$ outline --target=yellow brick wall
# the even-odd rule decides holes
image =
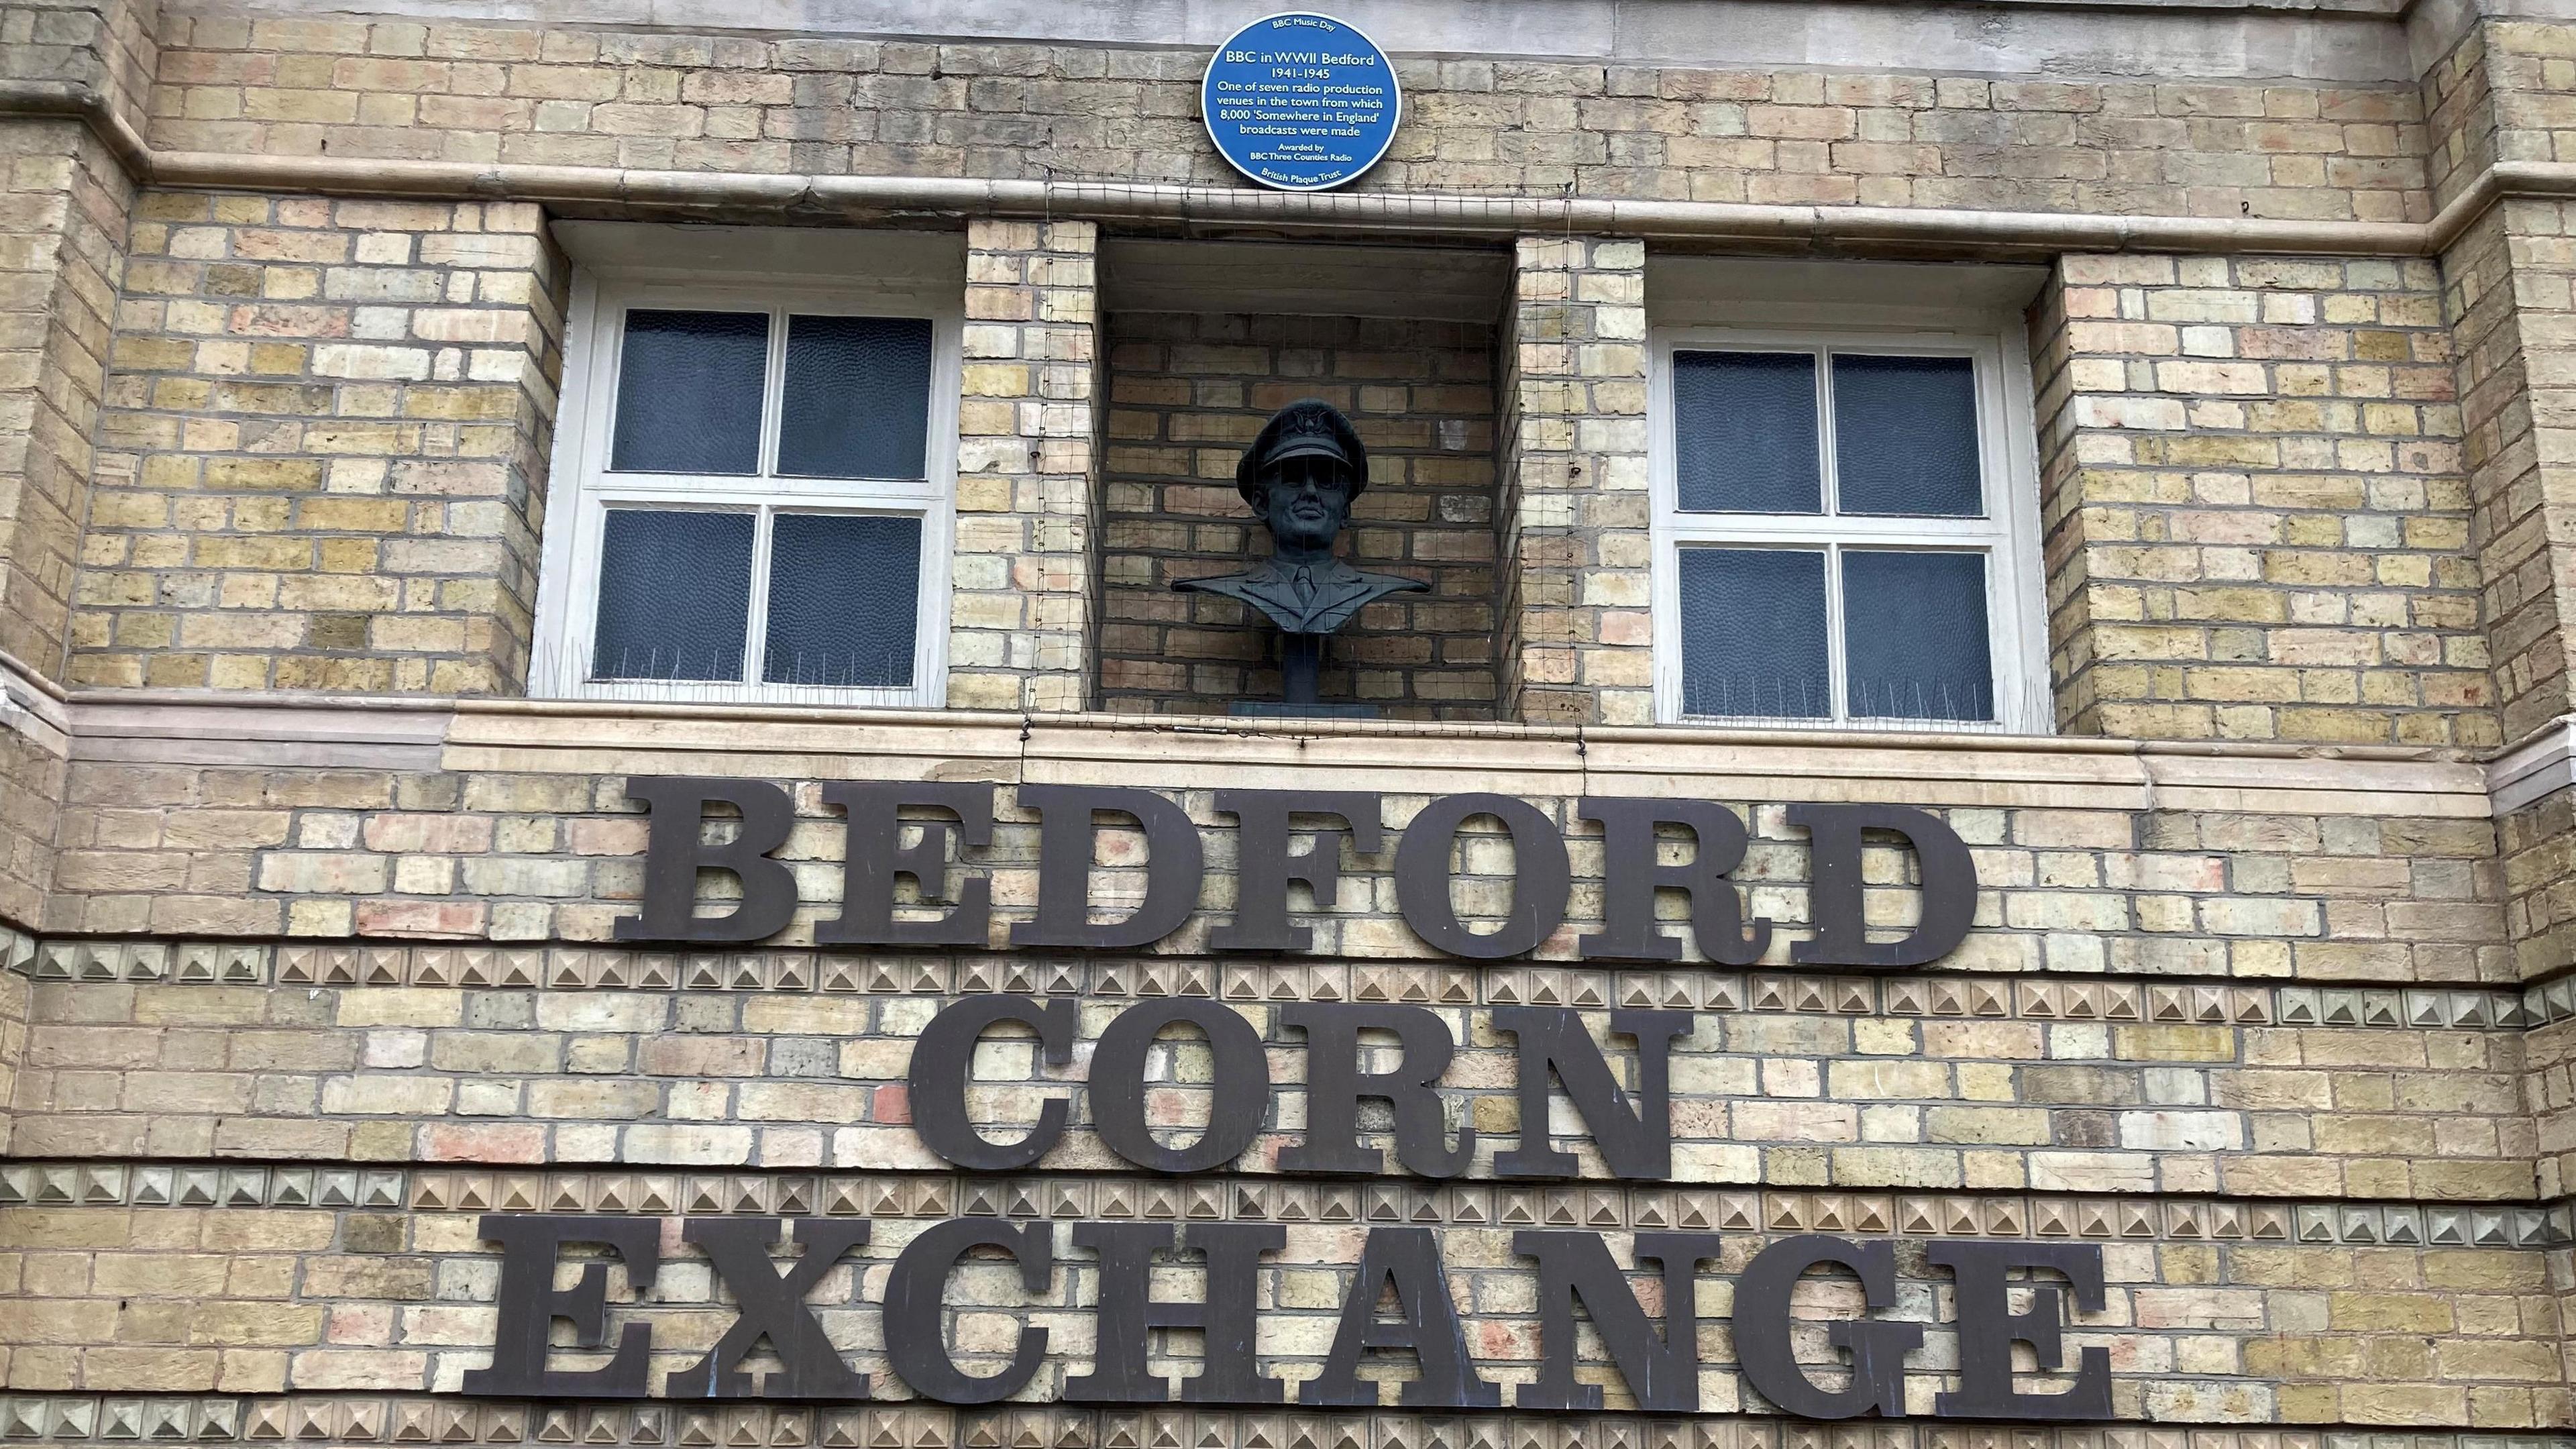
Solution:
[[[1704,1420],[1522,1419],[1437,1427],[1407,1414],[1137,1416],[1029,1405],[987,1418],[905,1407],[527,1408],[452,1393],[486,1351],[493,1256],[470,1225],[481,1210],[870,1215],[882,1257],[913,1223],[954,1215],[1287,1219],[1328,1270],[1372,1217],[1439,1224],[1478,1340],[1521,1375],[1533,1331],[1494,1226],[1515,1214],[1624,1232],[1666,1213],[1722,1227],[1734,1267],[1769,1235],[1815,1230],[1897,1242],[1910,1304],[1946,1311],[1916,1249],[1932,1235],[2100,1244],[2115,1303],[2075,1332],[2116,1352],[2118,1428],[2027,1426],[2027,1449],[2316,1449],[2358,1429],[2411,1429],[2417,1449],[2552,1443],[2567,1426],[2565,1165],[2576,1144],[2565,797],[2491,821],[2475,758],[2569,709],[2560,428],[2569,218],[2528,198],[2484,218],[2441,259],[2066,255],[2033,315],[2056,674],[2068,733],[2209,741],[2206,752],[1770,743],[1613,729],[1649,715],[1643,242],[1530,228],[1497,327],[1494,684],[1505,717],[1584,725],[1582,734],[1442,728],[1219,737],[1044,720],[1173,640],[1107,648],[1121,567],[1090,220],[971,221],[951,702],[1027,716],[658,717],[473,703],[409,742],[305,743],[317,712],[252,741],[174,705],[93,735],[71,767],[39,748],[0,759],[0,916],[49,928],[0,980],[0,1438],[872,1445],[959,1449],[1453,1449],[1812,1449],[1826,1437],[1745,1395],[1712,1328]],[[152,190],[127,215],[105,144],[61,119],[8,125],[0,433],[24,435],[0,578],[0,645],[80,685],[510,694],[523,676],[566,281],[537,205]],[[2570,28],[2511,19],[2476,27],[2413,89],[1406,59],[1407,129],[1362,189],[2379,221],[2427,219],[2492,160],[2553,160],[2576,65]],[[141,11],[79,5],[0,8],[0,79],[29,82],[56,49],[173,150],[702,170],[1224,181],[1192,113],[1200,52]],[[1280,1002],[1423,999],[1462,1036],[1461,1113],[1496,1138],[1522,1130],[1488,1013],[1508,1000],[1693,1012],[1676,1070],[1681,1183],[1309,1183],[1257,1153],[1186,1195],[1108,1162],[1087,1129],[1041,1174],[981,1181],[923,1160],[899,1074],[922,1020],[951,998],[994,989],[1080,992],[1091,1024],[1135,999],[1219,996],[1274,1036]],[[1431,956],[1389,911],[1383,862],[1358,862],[1310,957],[1239,959],[1206,946],[1233,890],[1209,782],[1287,784],[1323,775],[1385,787],[1393,826],[1432,788],[1503,788],[1559,816],[1592,789],[1728,800],[1752,827],[1746,900],[1797,932],[1810,866],[1784,798],[1897,798],[1941,812],[1975,850],[1984,886],[1970,940],[1938,968],[1865,978],[1705,965],[1598,970],[1562,931],[1529,960],[1482,968]],[[733,952],[657,953],[611,942],[639,879],[628,773],[917,774],[928,760],[961,778],[1079,778],[1170,789],[1215,845],[1202,915],[1154,952],[828,951],[810,938],[841,886],[837,817],[807,788],[788,856],[811,901],[780,940]],[[982,1333],[1051,1314],[1076,1352],[1085,1290],[1075,1273],[1031,1307],[971,1285]],[[1034,825],[1007,802],[990,867],[1003,922],[1026,913]],[[685,1252],[651,1317],[701,1347],[716,1297]],[[1312,1269],[1276,1285],[1299,1360],[1339,1279]],[[1991,1427],[1881,1423],[1872,1449],[1968,1449],[2003,1441]],[[1873,850],[1868,901],[1883,923],[1906,908],[1901,858]],[[825,1294],[862,1356],[866,1274]],[[1111,831],[1100,886],[1135,893],[1134,838]],[[1598,854],[1577,830],[1575,916],[1599,912]],[[1490,853],[1470,850],[1470,907],[1502,909]]]
[[[408,203],[152,192],[137,205],[79,585],[71,678],[81,684],[462,694],[516,690],[525,674],[549,440],[561,365],[563,266],[530,203]]]
[[[979,220],[968,225],[966,316],[946,703],[955,708],[1064,711],[1085,708],[1095,676],[1099,504],[1095,460],[1100,364],[1095,266],[1099,230],[1095,223]]]
[[[2219,738],[2490,747],[2501,742],[2481,611],[2449,330],[2430,262],[2239,257],[2066,257],[2039,308],[2034,339],[2058,722],[2068,732],[2156,738]]]
[[[1208,148],[1194,108],[1205,52],[659,32],[623,26],[550,30],[524,24],[176,14],[165,20],[151,137],[170,149],[754,172],[1046,176],[1234,184],[1237,178]],[[2149,79],[2001,79],[1907,69],[1877,75],[1408,56],[1397,61],[1407,116],[1388,158],[1359,182],[1360,190],[1501,190],[1762,203],[2099,210],[2186,215],[2399,220],[2427,217],[2421,101],[2413,89]]]
[[[0,560],[0,647],[49,679],[62,671],[72,577],[94,464],[92,454],[133,190],[117,160],[75,121],[35,121],[0,128],[0,308]]]
[[[1648,454],[1645,245],[1632,239],[1523,237],[1518,241],[1502,332],[1503,359],[1498,436],[1500,486],[1499,677],[1503,718],[1536,722],[1636,724],[1653,720]]]

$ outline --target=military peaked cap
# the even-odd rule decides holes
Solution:
[[[1367,452],[1351,423],[1333,405],[1317,399],[1304,399],[1292,403],[1276,412],[1239,458],[1237,473],[1238,493],[1257,510],[1262,505],[1257,493],[1261,474],[1274,464],[1299,456],[1332,456],[1344,461],[1351,474],[1350,495],[1355,498],[1368,486]]]

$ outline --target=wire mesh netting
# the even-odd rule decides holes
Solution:
[[[914,656],[909,638],[900,645],[838,654],[792,652],[771,654],[760,683],[748,682],[740,648],[727,655],[706,650],[642,647],[601,658],[582,646],[541,647],[533,652],[530,690],[535,697],[715,704],[737,702],[791,689],[793,703],[853,707],[888,704],[890,694],[908,691],[913,683]]]
[[[1682,681],[1682,714],[1694,720],[1738,725],[1883,730],[1918,728],[1955,729],[1962,725],[1996,724],[1994,697],[1990,684],[1956,681],[1853,682],[1845,689],[1850,704],[1843,719],[1834,718],[1832,690],[1821,679],[1691,674]]]

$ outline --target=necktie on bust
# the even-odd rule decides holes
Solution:
[[[1300,565],[1295,571],[1292,581],[1300,606],[1310,605],[1315,597],[1316,590],[1310,567]]]

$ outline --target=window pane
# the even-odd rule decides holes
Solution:
[[[1824,557],[1820,552],[1687,548],[1680,551],[1680,610],[1683,650],[1683,710],[1690,715],[1819,718],[1832,715],[1828,659]]]
[[[1814,358],[1805,354],[1693,352],[1675,354],[1673,384],[1676,425],[1677,500],[1682,511],[1814,513],[1821,510],[1820,460]]]
[[[590,678],[597,679],[741,680],[743,673],[755,520],[753,514],[612,508],[607,512],[600,567],[599,603]]]
[[[1848,707],[1852,716],[1985,722],[1995,717],[1986,601],[1985,558],[1978,554],[1846,550],[1843,556]]]
[[[1902,357],[1837,354],[1832,358],[1839,512],[1850,514],[1976,516],[1982,513],[1973,363],[1962,357]]]
[[[777,472],[785,475],[909,479],[924,478],[932,328],[925,319],[828,316],[790,317]]]
[[[758,471],[762,395],[765,383],[768,317],[762,313],[632,310],[626,314],[611,466],[616,471],[752,474]]]
[[[774,518],[764,674],[766,682],[834,686],[903,686],[911,684],[918,614],[921,522],[918,517],[859,516],[782,513]]]

